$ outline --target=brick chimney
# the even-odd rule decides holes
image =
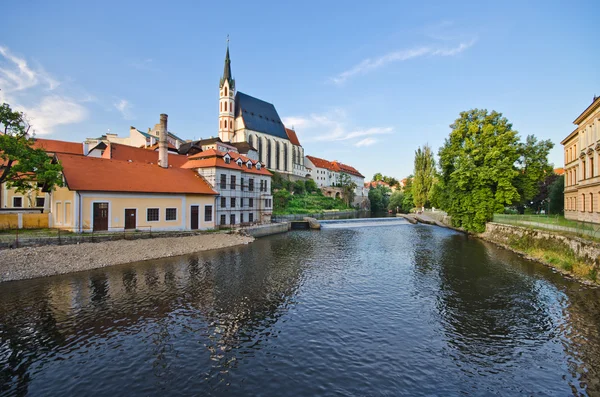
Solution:
[[[167,131],[167,126],[168,114],[160,114],[159,135],[159,147],[158,162],[159,166],[164,168],[168,168],[168,152]]]

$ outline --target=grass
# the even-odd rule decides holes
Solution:
[[[552,239],[537,239],[525,234],[521,237],[513,236],[509,238],[508,245],[512,248],[524,253],[531,257],[544,262],[556,268],[573,275],[580,279],[587,279],[598,284],[597,269],[591,264],[587,264],[579,259],[570,247],[565,244]]]
[[[328,210],[348,210],[353,208],[347,206],[342,200],[324,196],[311,194],[309,195],[292,195],[286,208],[275,207],[273,211],[274,215],[303,214],[308,214],[321,213]]]
[[[578,221],[567,219],[563,216],[555,215],[518,215],[494,214],[493,221],[499,223],[520,226],[532,229],[541,230],[551,230],[562,235],[583,237],[597,241],[600,241],[600,225],[591,223]],[[562,228],[568,228],[572,230],[565,230]]]

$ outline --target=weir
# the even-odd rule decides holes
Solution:
[[[410,224],[406,219],[402,218],[388,217],[390,218],[367,218],[347,219],[325,220],[320,221],[321,226],[323,229],[336,228],[347,228],[366,227],[385,226],[408,225]]]

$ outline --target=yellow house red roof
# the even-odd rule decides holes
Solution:
[[[202,194],[213,195],[217,194],[206,181],[192,170],[175,167],[163,168],[158,165],[132,161],[133,162],[65,154],[56,154],[56,157],[63,168],[63,173],[69,190],[86,191],[111,192],[169,193],[174,194]]]

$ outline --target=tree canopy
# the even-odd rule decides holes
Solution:
[[[414,168],[414,178],[412,187],[413,199],[415,207],[419,208],[424,206],[428,203],[430,194],[435,178],[435,161],[433,153],[429,145],[425,145],[422,150],[420,147],[415,151]]]
[[[502,114],[494,111],[490,113],[486,110],[474,109],[461,113],[458,119],[451,125],[452,131],[439,152],[441,170],[440,189],[443,193],[441,198],[442,206],[451,216],[453,225],[469,231],[482,232],[485,228],[485,223],[492,219],[494,212],[502,212],[505,205],[510,205],[520,199],[520,194],[514,183],[519,173],[515,167],[520,157],[518,133]]]
[[[371,204],[371,211],[375,212],[379,212],[384,211],[388,208],[389,198],[391,191],[390,189],[384,186],[379,186],[372,188],[369,191],[368,197]]]
[[[26,121],[22,112],[14,111],[5,102],[0,108],[0,155],[0,184],[5,183],[10,188],[15,188],[18,192],[26,193],[42,185],[49,192],[56,186],[62,185],[61,171],[62,167],[53,161],[43,149],[37,149],[33,147],[34,139],[29,136],[30,125]]]

